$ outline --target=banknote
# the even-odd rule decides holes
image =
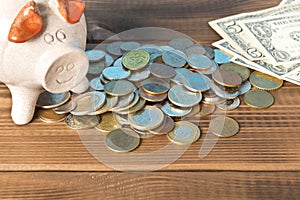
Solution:
[[[251,68],[255,70],[263,72],[268,74],[271,75],[282,78],[287,74],[296,69],[300,67],[299,66],[298,64],[287,65],[283,66],[282,65],[278,66],[274,65],[263,60],[257,60],[251,62]],[[246,58],[236,49],[226,41],[224,39],[213,43],[212,45],[216,47],[235,58],[239,58],[242,60],[246,60]]]
[[[263,17],[273,16],[286,14],[299,13],[300,11],[300,4],[287,4],[289,5],[279,6],[256,12],[246,13],[236,15],[227,17],[209,22],[209,25],[220,35],[227,41],[235,48],[243,54],[247,59],[252,60],[261,60],[264,58],[264,54],[255,46],[251,43],[247,35],[243,29],[238,23],[239,21],[252,20],[258,20]]]
[[[260,19],[240,21],[237,23],[243,28],[244,32],[248,37],[253,45],[260,49],[270,62],[275,65],[280,65],[295,64],[300,63],[300,15],[298,12],[297,14],[283,15],[267,17],[261,17]]]
[[[298,0],[285,0],[281,1],[282,2],[278,5],[280,6],[289,4],[293,4],[300,3],[300,1]]]

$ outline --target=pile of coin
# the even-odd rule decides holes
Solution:
[[[164,45],[143,45],[137,42],[113,42],[107,45],[106,49],[90,50],[86,52],[90,62],[90,67],[88,77],[90,81],[90,89],[82,94],[51,94],[46,92],[40,96],[37,107],[44,108],[39,111],[39,116],[41,120],[48,123],[66,120],[66,124],[71,128],[77,130],[94,128],[106,135],[106,143],[108,148],[117,152],[127,152],[133,150],[139,146],[141,138],[145,138],[155,135],[165,134],[169,140],[175,144],[186,145],[196,142],[200,137],[201,133],[199,125],[189,122],[190,117],[204,117],[213,113],[217,107],[223,110],[229,110],[236,109],[240,104],[239,95],[245,94],[245,103],[257,108],[265,108],[274,103],[267,96],[272,94],[262,90],[272,90],[278,88],[283,84],[275,78],[253,72],[250,76],[250,69],[230,62],[230,59],[219,59],[227,56],[221,52],[202,45],[196,44],[188,38],[177,38]],[[209,128],[210,132],[220,137],[230,137],[239,132],[239,125],[234,119],[225,116],[212,119]],[[251,84],[261,90],[251,90]]]

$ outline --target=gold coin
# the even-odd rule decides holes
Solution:
[[[101,121],[95,128],[103,133],[107,134],[108,133],[116,129],[120,128],[115,120],[114,116],[113,116],[112,112],[108,112],[101,115]]]
[[[63,121],[66,117],[66,115],[64,114],[59,114],[55,113],[52,109],[44,110],[45,109],[41,109],[38,111],[38,115],[39,119],[43,121],[43,122],[50,123],[55,123]]]
[[[149,94],[156,95],[163,94],[167,93],[170,88],[170,84],[165,80],[157,78],[150,78],[143,81],[142,82],[141,86],[144,91]]]
[[[178,85],[171,88],[168,93],[168,97],[171,102],[175,105],[181,107],[191,107],[197,104],[199,104],[202,98],[202,94],[201,93],[197,93],[191,92],[186,89],[181,85]]]
[[[104,90],[105,92],[110,95],[115,96],[123,96],[127,95],[131,93],[135,90],[135,86],[130,82],[125,80],[119,80],[117,81],[111,81],[106,84],[105,83]]]
[[[164,119],[164,115],[162,111],[158,108],[154,106],[146,106],[146,107],[139,111],[128,115],[128,120],[131,126],[137,129],[142,130],[149,130],[154,129],[158,127],[163,123]]]
[[[111,96],[107,95],[106,97],[106,101],[104,105],[99,109],[94,112],[89,113],[88,115],[99,115],[107,112],[111,110],[118,102],[118,97]]]
[[[246,67],[239,65],[235,63],[228,63],[226,64],[222,64],[220,67],[220,69],[228,71],[232,71],[238,73],[241,77],[243,81],[243,82],[247,80],[249,78],[250,74],[250,70]]]
[[[221,116],[223,117],[218,117],[211,120],[209,127],[209,131],[214,134],[220,137],[231,137],[235,135],[239,132],[239,125],[237,121],[231,118]]]
[[[124,67],[130,70],[138,70],[143,68],[146,67],[150,60],[150,56],[148,52],[144,50],[134,50],[130,51],[126,54],[125,55],[122,61]]]
[[[140,138],[138,134],[132,130],[131,129],[123,128],[121,129],[117,129],[112,131],[106,136],[106,140],[105,140],[107,147],[113,151],[118,152],[129,152],[135,149],[139,146],[140,142]]]
[[[98,115],[94,116],[90,116],[86,115],[82,116],[76,116],[71,114],[69,115],[68,115],[66,119],[66,123],[68,127],[75,130],[90,129],[94,128],[98,125],[100,121],[100,117]]]
[[[197,141],[200,137],[201,133],[199,127],[194,124],[190,122],[184,121],[180,121],[175,123],[175,127],[172,131],[167,134],[168,139],[173,143],[180,145],[186,145],[191,144]]]
[[[252,90],[248,92],[244,95],[244,102],[248,105],[254,108],[261,109],[270,107],[274,102],[274,97],[269,92],[261,90]]]
[[[255,71],[250,75],[250,79],[249,79],[251,84],[255,87],[262,90],[270,91],[278,89],[283,85],[283,80],[279,79],[269,75],[265,74],[261,72]]]

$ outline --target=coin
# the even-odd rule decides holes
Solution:
[[[123,57],[119,57],[121,58],[116,59],[113,64],[113,66],[118,67],[123,67],[122,61],[123,59]]]
[[[171,102],[176,105],[182,107],[191,107],[197,104],[201,101],[202,97],[202,95],[201,93],[197,93],[191,92],[186,89],[181,85],[178,85],[171,88],[168,93],[168,97]]]
[[[89,62],[96,63],[94,62],[98,62],[104,60],[106,53],[104,51],[98,50],[88,50],[85,52],[88,58]]]
[[[225,99],[221,97],[220,97],[213,92],[211,91],[207,91],[209,92],[202,93],[203,97],[202,99],[202,103],[207,104],[218,104],[222,103],[226,101],[226,99]]]
[[[163,64],[159,63],[154,63],[150,65],[149,70],[151,73],[153,75],[158,78],[167,79],[169,79],[175,76],[176,74],[176,72],[173,68]]]
[[[106,84],[111,81],[110,80],[106,79],[103,75],[102,73],[99,77],[101,83],[105,85]]]
[[[143,99],[139,98],[139,101],[132,107],[127,110],[117,112],[119,113],[117,114],[121,114],[123,115],[132,113],[136,112],[140,110],[145,107],[146,101]]]
[[[185,87],[189,90],[193,92],[203,92],[209,90],[211,86],[211,82],[213,82],[207,76],[199,74],[200,73],[191,73],[185,78],[183,83]]]
[[[212,91],[216,94],[217,94],[217,96],[227,99],[234,99],[239,95],[239,91],[231,92],[231,93],[221,89],[221,88],[214,83],[212,83],[211,86]]]
[[[187,56],[182,52],[178,50],[175,50],[171,51],[167,51],[163,52],[162,57],[164,63],[172,67],[179,68],[184,67],[187,61]]]
[[[141,89],[139,89],[139,94],[141,98],[147,101],[152,102],[160,102],[165,100],[168,96],[168,94],[167,93],[163,94],[155,95],[148,94]]]
[[[206,54],[205,55],[211,59],[213,59],[215,56],[214,51],[215,50],[210,47],[205,45],[203,45],[203,47],[206,51]]]
[[[93,79],[90,81],[90,87],[95,90],[102,91],[104,90],[104,86],[101,82],[99,77],[97,77]]]
[[[69,114],[66,118],[66,123],[68,127],[75,130],[90,129],[94,128],[98,125],[100,121],[100,117],[98,115],[94,116],[89,116],[85,115],[81,116],[77,116],[72,114]]]
[[[88,74],[98,75],[98,74],[102,73],[102,72],[105,68],[106,67],[106,63],[103,61],[99,62],[91,63],[89,65]]]
[[[202,104],[201,109],[199,113],[199,117],[204,117],[211,114],[215,111],[216,107],[214,104]]]
[[[63,121],[66,117],[66,115],[64,114],[58,114],[53,111],[54,110],[48,109],[49,110],[44,109],[40,109],[38,112],[38,116],[41,121],[48,123],[57,123]]]
[[[211,69],[213,64],[212,62],[209,58],[200,54],[193,54],[188,56],[188,64],[193,68],[197,70],[206,71],[210,69],[210,67]]]
[[[76,108],[76,105],[74,101],[72,100],[71,100],[66,103],[58,107],[54,108],[53,109],[54,112],[58,114],[66,114],[72,111]]]
[[[240,86],[242,82],[242,78],[241,77],[238,73],[231,71],[224,70],[218,69],[220,70],[217,70],[213,73],[212,78],[215,82],[223,86],[230,87],[238,87]]]
[[[126,52],[139,48],[141,45],[137,42],[132,41],[130,42],[124,42],[120,45],[120,49],[125,52]]]
[[[238,73],[241,77],[243,82],[247,80],[249,78],[250,74],[250,70],[246,67],[239,65],[235,63],[226,63],[228,64],[224,64],[220,66],[220,69],[228,71],[232,71]]]
[[[116,112],[121,109],[125,107],[126,107],[132,103],[135,98],[136,100],[135,96],[137,96],[137,94],[133,92],[133,93],[123,96],[119,97],[118,103],[111,109],[111,111]]]
[[[107,134],[108,133],[116,129],[120,128],[116,122],[114,117],[112,113],[113,112],[108,112],[101,115],[101,120],[100,122],[95,128],[103,133]]]
[[[131,74],[131,76],[127,79],[130,81],[134,82],[138,82],[142,81],[146,79],[150,76],[150,71],[146,68],[144,68],[144,69],[136,71],[132,71]]]
[[[215,71],[219,69],[219,68],[218,64],[213,61],[212,62],[212,67],[209,69],[205,71],[198,71],[199,73],[207,75],[212,75]]]
[[[168,45],[163,45],[158,47],[163,51],[171,51],[176,50],[174,48]]]
[[[135,113],[134,113],[128,115],[128,120],[131,126],[132,126],[137,129],[142,130],[149,130],[154,129],[158,127],[162,124],[164,119],[164,115],[162,111],[158,108],[154,106],[146,106],[141,110]]]
[[[193,41],[187,38],[178,38],[171,40],[169,43],[170,46],[174,48],[179,50],[183,50],[193,45],[194,43]]]
[[[118,152],[129,152],[135,149],[139,146],[140,142],[140,138],[138,134],[132,130],[131,129],[123,128],[121,129],[117,129],[112,131],[106,136],[106,140],[105,140],[107,147],[113,151]]]
[[[54,94],[51,93],[46,91],[39,96],[36,106],[40,108],[46,109],[50,109],[58,107],[62,105],[67,102],[70,98],[71,97],[71,93],[69,92],[64,93]]]
[[[225,101],[225,102],[218,104],[217,105],[218,108],[222,110],[233,110],[239,107],[240,105],[240,100],[237,96],[237,98]]]
[[[150,78],[143,81],[142,80],[141,87],[146,93],[154,95],[158,95],[167,93],[170,88],[170,84],[165,80],[157,78]]]
[[[184,50],[187,55],[189,56],[195,54],[205,55],[206,54],[206,50],[204,49],[202,45],[200,45],[196,44],[196,45],[191,46],[187,48]]]
[[[200,137],[201,133],[199,127],[192,123],[187,121],[181,121],[175,123],[175,128],[170,132],[167,135],[168,138],[172,143],[180,145],[188,145],[193,143],[197,141]]]
[[[106,94],[102,92],[94,91],[95,92],[90,92],[83,94],[80,95],[75,98],[74,99],[75,104],[77,105],[75,109],[72,111],[70,112],[74,115],[86,115],[97,110],[101,107],[102,107],[105,102],[106,96]]]
[[[146,67],[150,60],[150,56],[148,52],[144,50],[131,50],[133,51],[129,51],[124,57],[122,61],[124,67],[130,70],[138,70],[143,68]]]
[[[102,73],[103,77],[109,80],[117,80],[124,79],[128,78],[131,74],[130,71],[127,71],[120,67],[106,67],[108,68],[104,69]]]
[[[279,79],[269,75],[265,74],[261,72],[256,71],[251,74],[249,79],[251,84],[255,87],[262,90],[270,91],[278,89],[283,85],[283,80]]]
[[[269,92],[261,90],[251,90],[245,94],[244,97],[244,102],[248,105],[252,107],[260,109],[265,108],[267,108],[271,106],[274,102],[274,97]]]
[[[169,116],[164,116],[164,120],[162,124],[157,128],[150,130],[148,131],[151,133],[156,135],[165,134],[166,134],[173,130],[175,126],[174,120]]]
[[[122,54],[122,50],[121,52],[120,46],[121,46],[123,42],[117,41],[119,42],[114,42],[110,43],[107,47],[107,51],[111,54],[115,56],[121,56]]]
[[[130,82],[125,80],[119,80],[117,81],[111,81],[106,84],[105,83],[104,90],[105,92],[110,95],[115,96],[123,96],[127,95],[131,93],[135,90],[135,86]]]
[[[239,132],[239,125],[237,121],[232,118],[228,117],[220,116],[222,117],[217,117],[211,120],[209,126],[209,131],[215,135],[219,136],[220,137],[231,137],[235,135]]]
[[[128,115],[126,114],[124,115],[113,112],[113,115],[115,120],[120,127],[126,127],[130,126],[130,124],[128,120]]]
[[[243,82],[239,88],[239,92],[240,94],[238,95],[243,95],[244,94],[250,90],[252,86],[250,82],[248,81],[244,81],[246,82]]]
[[[138,90],[135,90],[135,92],[131,94],[135,94],[133,95],[134,97],[133,101],[132,99],[131,102],[127,105],[123,105],[121,106],[117,104],[112,110],[113,111],[118,113],[121,112],[125,112],[137,104],[140,98],[139,95]],[[122,102],[122,99],[123,97],[120,98]],[[125,95],[124,98],[126,97]]]
[[[104,105],[102,107],[95,111],[88,114],[89,115],[99,115],[107,112],[111,110],[118,102],[118,97],[107,95],[106,96],[106,101]]]
[[[187,108],[184,108],[176,106],[172,104],[167,101],[162,104],[161,105],[161,110],[167,115],[171,117],[182,117],[188,115],[192,110],[192,108],[191,107]]]
[[[193,105],[192,110],[188,115],[184,116],[184,120],[186,118],[197,116],[195,115],[199,114],[200,110],[201,110],[201,108],[200,104],[198,104],[194,106]]]
[[[163,50],[159,47],[155,45],[144,45],[138,49],[145,50],[150,56],[150,62],[154,61],[156,59],[161,56],[162,56]]]
[[[231,57],[221,51],[217,49],[215,49],[214,52],[215,54],[214,61],[219,64],[223,64],[230,63],[231,61]]]
[[[175,69],[176,73],[175,77],[172,78],[171,81],[178,84],[182,84],[186,83],[188,78],[193,72],[190,71],[190,70],[183,68],[177,68]]]

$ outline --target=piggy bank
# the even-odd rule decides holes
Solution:
[[[27,124],[31,121],[34,114],[36,102],[40,94],[45,90],[54,93],[60,93],[72,90],[78,93],[88,88],[86,76],[88,69],[89,63],[84,51],[86,43],[86,39],[87,31],[85,19],[83,14],[85,6],[84,2],[77,0],[37,0],[33,1],[23,0],[0,0],[0,81],[6,84],[10,91],[12,96],[12,109],[11,113],[13,121],[19,125]]]

